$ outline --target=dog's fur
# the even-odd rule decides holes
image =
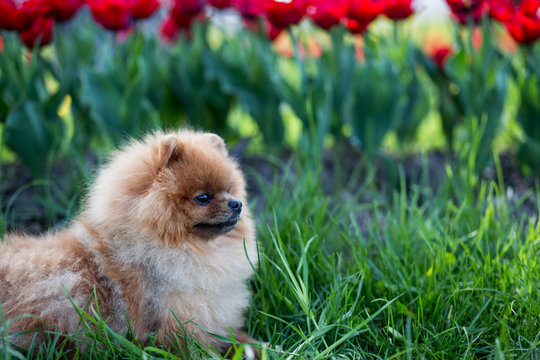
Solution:
[[[228,346],[201,329],[229,338],[231,328],[239,342],[254,341],[241,330],[249,300],[247,281],[257,260],[254,226],[247,206],[243,207],[242,216],[235,225],[237,213],[231,212],[231,201],[239,200],[246,205],[245,180],[236,162],[229,157],[223,139],[213,134],[182,130],[174,133],[158,133],[147,136],[143,141],[135,141],[113,155],[110,161],[99,171],[79,217],[66,229],[39,237],[9,235],[0,249],[0,300],[7,320],[23,314],[38,315],[17,320],[9,328],[10,333],[34,329],[55,330],[65,333],[77,332],[79,317],[66,294],[82,309],[95,291],[101,315],[113,330],[122,333],[127,331],[127,317],[135,335],[143,341],[152,331],[160,341],[167,343],[175,334],[192,336],[203,344],[224,352]],[[34,333],[11,338],[15,345],[27,347]],[[203,192],[211,196],[211,202],[204,206],[194,200]],[[183,333],[175,316],[183,323],[188,334]]]

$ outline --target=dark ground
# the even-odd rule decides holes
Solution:
[[[18,164],[3,164],[1,173],[0,190],[1,209],[0,229],[37,234],[47,229],[62,226],[65,220],[76,213],[82,197],[81,190],[86,188],[84,173],[74,174],[60,164],[53,167],[51,181],[34,181],[29,170]],[[350,148],[338,153],[327,152],[323,155],[320,184],[325,194],[336,197],[351,196],[369,176],[373,177],[375,187],[371,186],[361,194],[359,200],[363,202],[373,201],[377,196],[390,196],[394,190],[399,189],[399,171],[405,175],[407,190],[416,185],[428,186],[433,194],[445,183],[447,163],[452,168],[457,167],[456,161],[440,152],[434,152],[424,156],[417,155],[399,159],[376,160],[375,171],[367,171],[357,150]],[[235,151],[247,176],[250,195],[256,199],[256,207],[262,207],[264,199],[263,183],[271,183],[275,179],[282,183],[285,197],[287,181],[294,181],[298,170],[291,155],[285,155],[278,159],[267,156],[254,156],[244,157],[238,156],[239,151]],[[524,195],[532,193],[519,207],[520,215],[538,216],[538,206],[536,202],[534,180],[523,176],[519,170],[511,154],[502,154],[500,158],[502,167],[507,198],[511,201],[518,202]],[[492,166],[485,169],[482,175],[483,180],[497,180],[496,169]],[[92,169],[95,159],[89,158],[87,168]]]

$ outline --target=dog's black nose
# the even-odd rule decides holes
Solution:
[[[238,212],[240,212],[242,208],[242,203],[240,201],[234,200],[232,202],[231,200],[228,204],[230,208]]]

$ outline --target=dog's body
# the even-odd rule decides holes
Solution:
[[[201,329],[227,337],[232,329],[238,341],[250,342],[251,338],[241,331],[249,298],[247,284],[257,260],[254,227],[248,210],[241,207],[246,198],[245,181],[236,163],[228,157],[223,141],[217,135],[183,131],[173,134],[158,134],[149,136],[142,142],[135,142],[113,156],[111,161],[100,171],[81,214],[68,229],[38,238],[7,236],[0,252],[0,300],[7,320],[23,314],[32,314],[38,316],[21,318],[10,326],[10,333],[33,329],[57,330],[64,333],[76,333],[80,318],[66,294],[80,307],[87,310],[95,301],[91,297],[94,291],[101,316],[113,330],[121,333],[127,331],[127,317],[135,335],[143,340],[153,331],[159,340],[166,343],[173,339],[175,334],[192,336],[204,344],[225,352],[227,346]],[[11,339],[17,346],[28,346],[34,334],[28,334]],[[184,324],[185,334],[180,324]]]

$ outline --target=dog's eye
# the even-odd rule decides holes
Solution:
[[[210,194],[206,193],[202,193],[204,194],[201,194],[195,198],[195,202],[196,202],[200,205],[205,205],[209,203],[211,199],[212,198]]]

